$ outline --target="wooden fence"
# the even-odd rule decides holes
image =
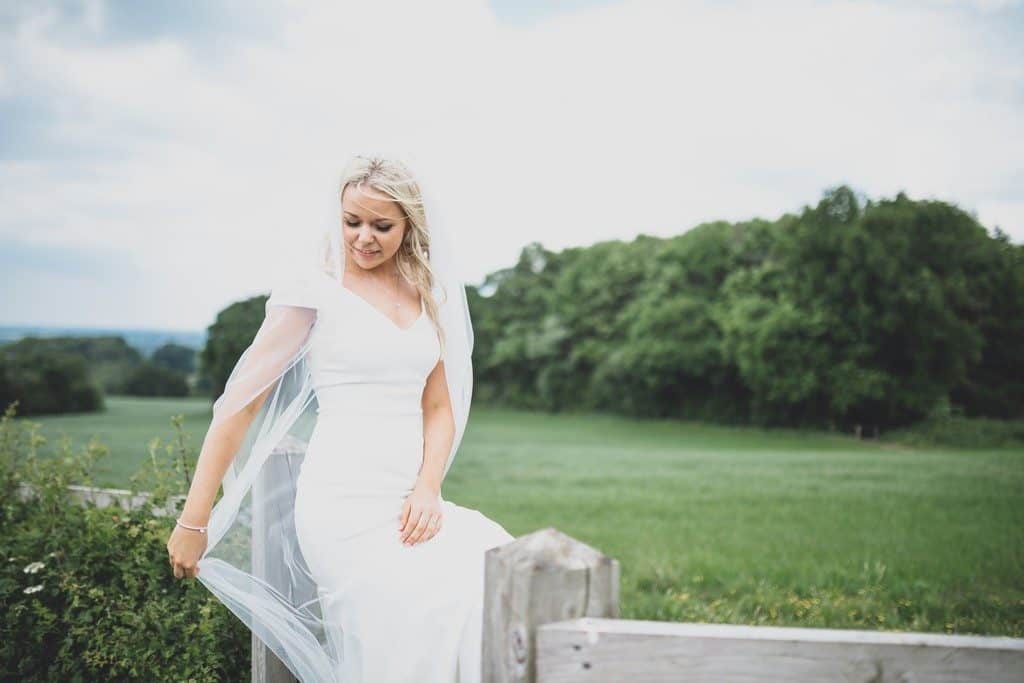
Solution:
[[[1001,682],[1024,681],[1024,639],[881,631],[684,623],[619,619],[619,562],[550,527],[485,552],[484,681],[488,683],[608,683],[626,681],[660,682],[846,681],[889,683],[973,681]]]
[[[486,683],[619,683],[623,681],[712,683],[758,681],[900,683],[979,681],[990,683],[1019,683],[1024,681],[1024,639],[926,633],[687,623],[619,619],[619,562],[553,528],[545,528],[484,552],[485,584],[482,680]],[[253,683],[292,683],[296,680],[270,650],[253,637],[252,678]],[[71,486],[72,496],[102,506],[136,507],[145,494],[133,497],[129,491]],[[254,560],[274,550],[260,542],[263,527],[275,520],[254,520]],[[290,472],[288,458],[281,459],[282,471],[266,473],[275,477]]]

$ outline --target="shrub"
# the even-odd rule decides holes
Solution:
[[[171,417],[177,432],[176,442],[162,445],[158,438],[149,443],[147,465],[132,478],[132,491],[151,490],[152,498],[132,511],[78,503],[67,492],[68,483],[90,484],[95,463],[109,452],[95,438],[76,452],[67,436],[56,444],[55,457],[38,457],[47,440],[39,434],[39,424],[14,419],[14,402],[0,419],[0,649],[0,679],[26,681],[94,681],[99,680],[206,681],[249,680],[250,632],[195,579],[174,580],[165,546],[174,518],[154,514],[187,487],[194,455],[181,428],[182,416]],[[16,493],[23,482],[35,489],[35,497],[25,501]]]

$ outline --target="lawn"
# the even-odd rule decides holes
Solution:
[[[730,427],[596,415],[548,415],[474,407],[463,444],[443,486],[444,498],[480,510],[518,536],[550,525],[620,560],[622,571],[622,617],[660,620],[969,633],[1024,637],[1024,449],[937,449],[864,441],[826,433]],[[69,434],[78,445],[94,434],[112,449],[97,483],[120,487],[137,468],[152,437],[174,438],[169,415],[181,413],[197,449],[209,419],[209,401],[110,397],[107,413],[42,419],[44,436]]]
[[[147,398],[106,396],[106,412],[34,418],[30,421],[42,423],[41,434],[53,442],[64,435],[70,437],[76,450],[82,448],[93,435],[111,450],[110,456],[98,462],[95,480],[95,485],[116,488],[127,487],[129,476],[138,470],[149,455],[149,443],[158,436],[163,444],[178,438],[170,419],[171,415],[184,414],[184,430],[191,434],[197,453],[211,416],[210,401],[204,398],[177,399],[173,398]]]

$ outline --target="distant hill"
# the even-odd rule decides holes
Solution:
[[[28,335],[43,337],[72,336],[88,337],[95,336],[122,336],[128,345],[136,349],[145,357],[150,357],[154,350],[168,342],[173,342],[199,350],[205,345],[207,335],[205,331],[160,330],[140,329],[68,327],[28,326],[10,326],[0,325],[0,344],[17,341]]]

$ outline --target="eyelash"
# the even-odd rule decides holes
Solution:
[[[392,228],[391,224],[386,226],[376,226],[378,230],[383,231],[381,232],[386,232]],[[350,227],[358,227],[359,223],[352,223],[347,220],[346,219],[345,224]]]

